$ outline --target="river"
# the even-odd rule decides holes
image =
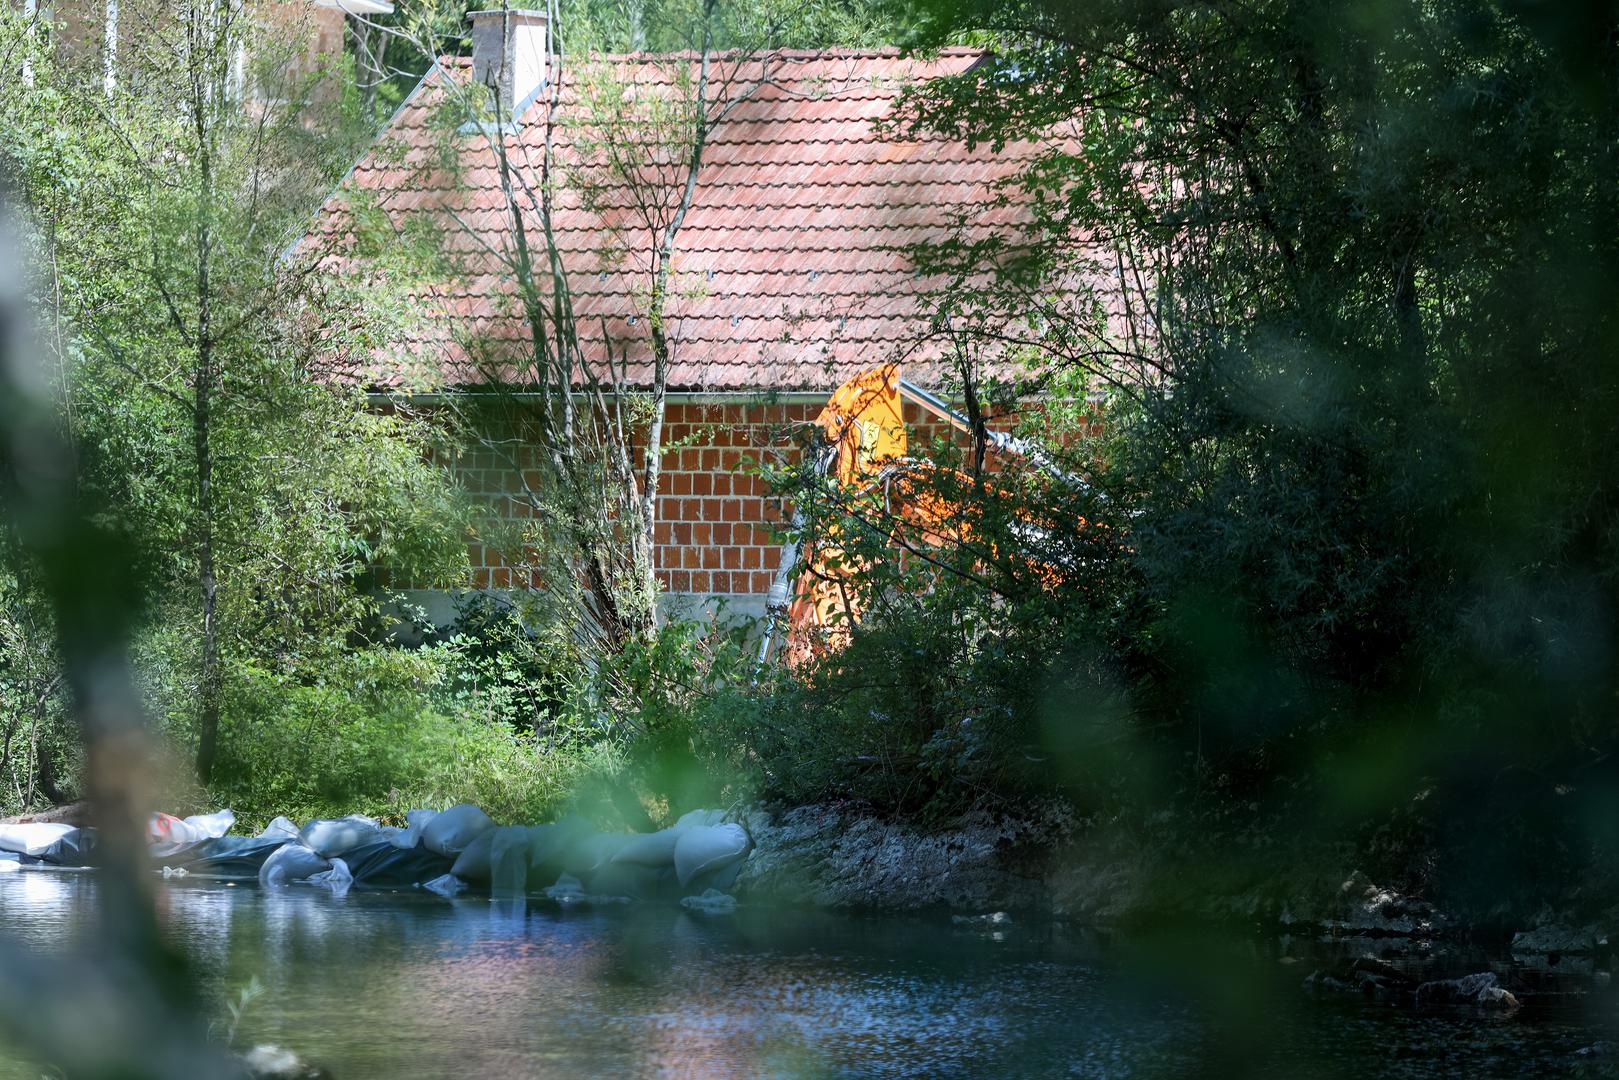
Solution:
[[[451,901],[417,894],[357,893],[340,899],[308,886],[263,893],[253,886],[179,880],[162,884],[158,896],[160,923],[219,1012],[253,978],[265,988],[243,1014],[236,1043],[276,1042],[327,1068],[333,1077],[717,1076],[1144,1077],[1216,1076],[1429,1078],[1615,1075],[1615,996],[1599,991],[1498,1019],[1457,1011],[1414,1012],[1370,1003],[1313,1001],[1299,989],[1314,960],[1288,944],[1126,946],[1050,925],[956,925],[946,918],[901,919],[744,909],[720,918],[655,907],[560,910],[464,897]],[[98,893],[93,873],[24,871],[0,875],[0,932],[34,950],[67,955],[86,943]],[[0,1077],[40,1077],[46,1066],[15,1051],[0,1053]]]

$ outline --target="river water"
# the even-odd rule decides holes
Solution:
[[[1602,990],[1536,1004],[1505,1020],[1455,1010],[1418,1013],[1369,1003],[1312,1001],[1299,987],[1316,959],[1289,945],[1105,944],[1079,933],[1042,925],[959,926],[946,919],[882,919],[746,909],[718,918],[658,907],[564,910],[467,897],[450,901],[414,894],[331,894],[306,886],[276,891],[195,881],[164,883],[157,896],[163,930],[189,962],[204,999],[219,1009],[253,978],[265,988],[241,1017],[236,1045],[276,1042],[325,1067],[336,1078],[589,1076],[1270,1077],[1515,1077],[1616,1075],[1616,997]],[[98,891],[92,873],[24,871],[0,875],[0,933],[40,953],[67,956],[88,943]],[[47,1065],[0,1046],[0,1078],[52,1075]]]

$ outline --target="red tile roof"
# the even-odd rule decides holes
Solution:
[[[722,117],[710,135],[693,202],[678,236],[667,321],[673,346],[672,391],[822,390],[888,358],[905,355],[918,377],[927,378],[931,281],[914,270],[910,249],[951,235],[958,220],[981,232],[1017,221],[1022,211],[998,199],[1000,184],[1027,164],[1034,147],[973,148],[935,136],[914,141],[884,128],[903,85],[913,80],[964,70],[981,55],[975,50],[950,50],[931,60],[905,58],[892,51],[798,53],[722,57],[715,65],[713,94],[724,103]],[[342,247],[353,189],[364,189],[397,228],[432,221],[462,269],[454,281],[426,289],[429,315],[384,356],[350,366],[343,377],[375,387],[406,386],[411,369],[435,368],[450,385],[486,382],[488,367],[473,356],[521,356],[527,334],[505,261],[513,246],[492,138],[480,132],[454,134],[442,118],[450,79],[464,85],[469,65],[449,59],[433,69],[322,211],[316,232]],[[563,172],[553,219],[587,358],[599,365],[609,338],[615,356],[627,356],[630,381],[644,385],[651,375],[645,303],[655,232],[636,208],[636,190],[606,178],[603,132],[576,90],[586,77],[575,67],[561,93],[557,124],[546,125],[543,97],[503,136],[507,154],[536,185],[548,128]],[[679,58],[605,57],[592,69],[650,99],[688,72]],[[672,153],[659,153],[632,119],[613,142],[636,156],[650,192],[666,203],[676,198],[685,174]],[[530,244],[544,246],[536,216],[527,214]]]

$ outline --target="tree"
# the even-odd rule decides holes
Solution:
[[[17,167],[42,264],[51,271],[43,304],[69,409],[62,420],[76,441],[78,481],[136,546],[146,584],[154,585],[146,644],[159,707],[195,735],[198,773],[206,783],[217,757],[223,681],[232,661],[249,654],[281,664],[307,662],[311,641],[328,650],[374,621],[379,601],[357,589],[379,564],[432,580],[465,565],[457,508],[443,472],[425,460],[430,434],[403,417],[372,414],[360,394],[313,380],[324,357],[359,347],[375,324],[376,299],[333,286],[314,274],[319,259],[286,254],[290,243],[354,149],[356,133],[314,75],[276,82],[285,58],[258,42],[238,5],[159,8],[120,54],[132,75],[107,94],[35,46],[33,87],[0,93],[7,159]],[[244,102],[235,63],[240,48],[259,58],[257,105]],[[173,633],[185,608],[194,613],[196,635]],[[7,24],[7,45],[25,41],[21,27]],[[175,587],[188,580],[189,604]]]
[[[1615,215],[1615,18],[1604,4],[1547,12],[1514,2],[1342,5],[1293,0],[1253,4],[1128,0],[1085,3],[921,0],[917,5],[923,42],[986,33],[997,52],[967,75],[928,86],[913,99],[915,120],[991,145],[1032,137],[1047,148],[1019,188],[1039,215],[1029,232],[1036,270],[1049,281],[1111,263],[1113,318],[1100,332],[1071,328],[1086,350],[1050,349],[1047,370],[1111,384],[1111,456],[1105,473],[1143,583],[1134,597],[1151,632],[1136,639],[1137,702],[1192,755],[1196,790],[1277,794],[1327,760],[1367,770],[1363,809],[1385,810],[1435,780],[1454,815],[1554,809],[1563,825],[1583,815],[1553,793],[1582,775],[1590,800],[1611,788],[1590,780],[1614,750],[1612,726],[1600,722],[1615,676],[1599,645],[1612,632],[1615,498]],[[1118,379],[1120,357],[1148,375]]]

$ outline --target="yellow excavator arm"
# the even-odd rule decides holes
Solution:
[[[902,379],[899,365],[890,363],[861,373],[837,388],[815,421],[822,436],[811,465],[814,472],[835,482],[842,489],[856,491],[872,483],[907,456],[908,443],[903,407],[908,400],[961,432],[972,433],[971,424],[939,397]],[[785,545],[767,601],[767,624],[759,656],[764,663],[785,615],[788,661],[795,666],[818,655],[840,649],[861,613],[859,596],[848,584],[859,569],[833,538],[822,538],[810,554],[809,565],[794,587],[791,572],[800,559],[796,541]],[[1080,482],[1062,470],[1043,450],[1004,432],[988,432],[991,447],[1016,455],[1069,484]],[[950,508],[924,493],[911,511],[935,544],[943,540],[930,529],[950,516]],[[795,515],[795,526],[802,526],[802,515]]]

